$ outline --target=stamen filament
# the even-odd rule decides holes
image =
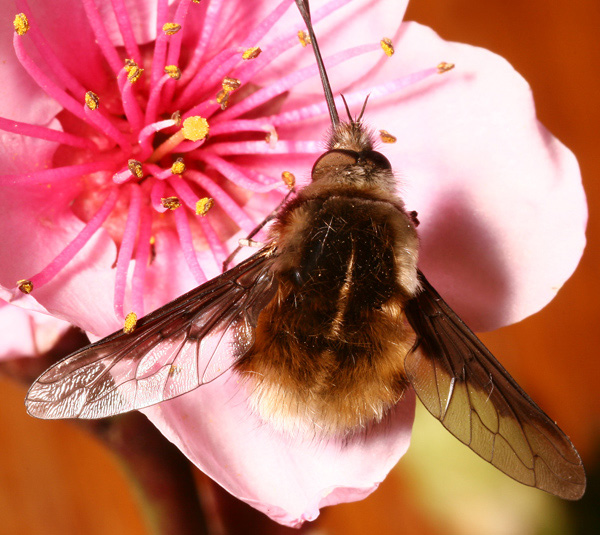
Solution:
[[[111,68],[116,76],[122,68],[122,62],[114,46],[113,46],[107,30],[95,4],[93,0],[81,0],[96,41],[100,49]]]
[[[42,271],[30,278],[34,288],[39,288],[48,282],[61,271],[88,242],[95,233],[103,224],[113,209],[115,205],[119,195],[117,188],[112,188],[109,193],[103,204],[99,210],[90,220],[78,234]]]
[[[164,71],[164,68],[166,64],[167,42],[169,38],[162,30],[163,26],[167,22],[168,14],[168,0],[158,0],[157,11],[157,20],[156,37],[152,62],[151,79],[151,86],[157,83]]]
[[[254,93],[242,101],[237,103],[235,107],[230,108],[219,115],[218,120],[219,122],[237,117],[261,105],[297,85],[301,82],[307,79],[318,75],[318,70],[316,64],[311,65],[296,71],[282,78],[276,83],[262,89]],[[325,61],[328,69],[339,64],[364,54],[376,51],[380,49],[378,44],[368,44],[352,48],[333,55]]]
[[[162,198],[165,198],[166,184],[165,180],[155,180],[155,181],[152,187],[150,196],[151,198],[151,204],[154,210],[160,213],[163,213],[167,211],[167,208],[163,206],[162,202]]]
[[[128,271],[132,257],[135,243],[136,236],[138,231],[141,211],[141,188],[136,184],[131,184],[129,189],[130,193],[130,198],[129,207],[122,239],[117,257],[114,294],[114,308],[117,318],[124,319],[124,314],[123,309]]]
[[[147,208],[142,210],[139,228],[139,235],[135,255],[135,266],[132,278],[132,288],[131,292],[132,310],[140,317],[144,315],[144,294],[145,280],[150,250],[150,242],[152,231],[152,214]]]
[[[185,210],[180,209],[173,212],[176,227],[178,234],[181,247],[184,257],[189,268],[197,283],[197,284],[201,284],[207,280],[205,275],[198,261],[194,247],[190,230],[189,223]]]
[[[220,0],[207,0],[210,2],[206,8],[204,21],[199,39],[197,44],[194,48],[193,54],[187,65],[185,70],[182,74],[180,81],[182,88],[188,83],[190,79],[194,77],[199,66],[203,59],[208,44],[219,19],[220,11],[224,3]]]
[[[164,74],[159,80],[156,84],[153,84],[150,94],[146,109],[145,119],[146,123],[149,123],[155,121],[158,115],[159,110],[158,107],[159,105],[161,92],[165,83],[172,79],[168,74]],[[163,102],[168,101],[163,98]],[[174,80],[173,83],[174,86]]]
[[[228,215],[240,228],[249,233],[256,226],[253,221],[232,197],[227,193],[210,178],[206,175],[196,170],[188,170],[186,173],[186,178],[190,179],[203,188]]]
[[[25,123],[0,117],[0,130],[17,134],[24,136],[60,143],[60,144],[70,146],[97,151],[98,148],[90,139],[81,137],[67,132],[56,130],[42,126]]]
[[[323,152],[321,141],[310,140],[298,141],[279,140],[274,147],[263,141],[223,142],[210,147],[213,154],[224,155],[257,154],[270,154],[274,155],[281,154],[291,154],[295,153],[306,154],[319,154]]]
[[[132,127],[132,130],[136,132],[142,129],[144,125],[144,116],[139,104],[134,94],[134,83],[125,82],[125,83],[121,85],[121,98],[124,112]],[[127,78],[127,72],[123,68],[119,74],[119,78]]]
[[[51,71],[57,78],[61,82],[74,94],[76,98],[82,98],[86,91],[79,81],[67,70],[61,61],[56,55],[48,42],[40,31],[33,17],[29,6],[27,0],[17,0],[16,4],[19,10],[23,12],[32,23],[30,29],[27,34],[30,38],[36,49],[42,58],[50,68]]]
[[[0,175],[0,184],[17,186],[22,185],[50,184],[68,179],[79,178],[85,175],[99,171],[108,171],[114,168],[115,162],[110,160],[96,161],[89,163],[46,169],[39,171],[33,171],[21,174]]]
[[[198,159],[207,163],[222,174],[227,179],[238,186],[244,189],[255,192],[264,192],[269,191],[272,189],[271,185],[258,184],[250,179],[240,168],[213,153],[212,154],[207,151],[198,153]]]
[[[130,17],[124,2],[123,0],[111,0],[112,5],[120,32],[123,39],[128,56],[134,59],[137,63],[141,63],[141,55],[133,30]]]

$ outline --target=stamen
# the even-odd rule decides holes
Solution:
[[[129,159],[128,162],[128,167],[132,175],[133,175],[139,179],[143,178],[144,175],[141,162],[137,160],[133,159]]]
[[[203,188],[240,228],[248,233],[256,226],[252,220],[238,204],[234,199],[229,196],[225,191],[206,175],[196,170],[187,170],[186,177],[193,181]]]
[[[439,74],[442,74],[451,70],[456,66],[452,63],[442,62],[438,64],[437,69]]]
[[[109,193],[101,208],[90,220],[72,241],[41,271],[30,279],[33,286],[38,288],[49,282],[52,278],[58,274],[86,244],[105,221],[114,208],[119,195],[118,188],[112,188]]]
[[[266,192],[272,189],[271,185],[260,184],[252,180],[245,174],[245,170],[226,160],[208,151],[205,151],[193,156],[196,158],[205,162],[218,171],[228,180],[240,187],[249,191],[258,192]]]
[[[229,134],[239,132],[266,132],[272,135],[275,130],[274,126],[267,121],[260,119],[242,119],[238,120],[233,120],[220,123],[213,126],[211,124],[211,136],[215,136],[221,134]],[[277,137],[276,132],[274,137]]]
[[[318,70],[316,64],[311,65],[296,71],[286,76],[281,78],[278,82],[257,91],[220,115],[216,121],[221,122],[225,120],[237,117],[259,106],[290,89],[305,80],[318,75]],[[352,58],[377,50],[377,45],[367,44],[343,51],[332,56],[325,61],[328,68],[329,69]]]
[[[128,212],[117,257],[114,294],[114,307],[115,313],[118,318],[123,318],[123,309],[127,279],[127,275],[132,257],[136,236],[138,231],[141,212],[142,196],[140,187],[136,184],[131,184],[130,188],[130,198]]]
[[[85,104],[89,109],[93,111],[99,108],[99,99],[97,95],[91,91],[87,91],[85,95]]]
[[[230,77],[225,77],[222,82],[223,91],[224,90],[230,92],[237,90],[241,86],[241,82],[239,79]]]
[[[123,0],[111,0],[112,5],[117,21],[120,32],[128,55],[133,57],[137,62],[141,62],[141,54],[133,30],[131,23],[131,19]]]
[[[168,36],[160,30],[165,23],[169,13],[169,4],[168,0],[159,0],[157,7],[157,27],[156,31],[157,35],[155,43],[152,61],[151,83],[151,87],[158,82],[164,67],[166,64],[167,42]]]
[[[199,264],[194,247],[187,217],[185,210],[177,210],[173,213],[181,247],[184,257],[189,268],[198,285],[206,281],[206,277],[202,269]]]
[[[311,43],[310,37],[307,32],[303,30],[299,30],[297,34],[302,47],[305,47]]]
[[[292,189],[295,185],[296,183],[296,179],[294,174],[288,171],[283,171],[281,175],[281,177],[283,181],[289,189]]]
[[[321,143],[315,140],[301,141],[295,141],[279,140],[274,148],[262,141],[227,142],[216,144],[210,148],[213,154],[224,155],[266,154],[276,155],[277,154],[291,154],[295,153],[306,154],[318,154],[322,153]]]
[[[16,186],[21,185],[54,184],[53,183],[70,179],[77,179],[85,175],[100,171],[109,171],[114,168],[115,162],[110,160],[96,161],[88,163],[61,167],[56,167],[39,171],[33,171],[21,174],[4,175],[0,175],[0,184]]]
[[[162,204],[162,199],[165,196],[166,184],[163,180],[156,180],[153,185],[151,191],[151,204],[154,210],[160,213],[166,212],[168,210]]]
[[[91,28],[95,36],[95,40],[115,75],[121,70],[121,60],[110,38],[103,21],[93,0],[81,0],[83,6]]]
[[[31,281],[26,279],[22,279],[22,280],[17,281],[17,287],[22,293],[26,294],[30,294],[32,291],[34,287]]]
[[[20,13],[15,16],[13,23],[15,31],[19,36],[23,36],[28,32],[30,28],[28,19],[24,13]]]
[[[138,81],[142,74],[144,70],[144,69],[140,68],[136,65],[135,67],[130,67],[127,71],[127,80],[132,84]]]
[[[81,84],[65,67],[62,62],[56,55],[48,42],[42,34],[37,26],[33,25],[29,33],[29,37],[33,43],[41,57],[48,65],[49,71],[53,73],[54,77],[64,84],[76,97],[81,98],[85,92],[85,88]],[[28,4],[26,0],[18,0],[17,5],[22,8],[27,18],[31,18],[31,12]]]
[[[163,198],[161,199],[161,203],[164,208],[172,211],[177,209],[177,208],[181,207],[181,203],[178,197],[172,196],[171,197]]]
[[[0,117],[0,130],[26,136],[58,143],[65,145],[97,151],[97,146],[89,139],[77,136],[67,132],[56,130],[42,126],[29,124],[7,119]]]
[[[386,55],[390,57],[394,54],[395,50],[392,41],[388,38],[383,38],[380,42],[381,47]]]
[[[137,324],[137,317],[136,313],[132,312],[129,312],[125,318],[124,322],[123,331],[126,334],[130,334],[134,331]]]
[[[385,130],[379,130],[380,138],[383,143],[389,144],[396,143],[397,139],[397,138]]]
[[[146,271],[150,253],[151,244],[150,244],[152,229],[152,215],[148,209],[143,209],[141,216],[138,241],[136,249],[135,260],[135,266],[132,278],[132,289],[131,293],[132,307],[133,311],[139,316],[143,316],[144,312],[144,291]]]
[[[184,171],[185,173],[186,167],[184,161],[182,158],[177,158],[175,162],[172,164],[171,169],[172,174],[174,174],[181,175]]]
[[[177,65],[167,65],[164,70],[167,75],[171,78],[175,80],[179,80],[181,77],[181,71]]]
[[[188,81],[195,76],[196,72],[204,57],[205,52],[214,30],[217,26],[221,9],[224,4],[222,1],[209,0],[209,5],[207,6],[200,36],[196,45],[193,50],[193,54],[186,67],[185,71],[182,76],[182,83],[187,84]]]
[[[163,32],[167,35],[170,36],[175,34],[181,30],[181,25],[176,23],[170,22],[172,23],[165,23],[162,28]]]
[[[247,60],[249,60],[254,59],[258,57],[262,51],[259,46],[258,48],[257,46],[245,50],[242,55],[242,59]]]
[[[159,107],[161,100],[160,98],[162,90],[165,84],[173,79],[173,77],[167,73],[160,78],[157,83],[153,84],[148,101],[146,109],[146,123],[151,122],[155,120],[159,112]],[[164,98],[161,102],[165,102]]]
[[[195,211],[196,215],[202,216],[202,217],[206,215],[210,209],[214,206],[214,200],[211,198],[205,197],[198,200],[196,204]]]

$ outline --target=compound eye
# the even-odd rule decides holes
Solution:
[[[359,154],[355,151],[339,149],[335,149],[324,153],[315,163],[312,170],[313,175],[317,172],[321,172],[328,168],[337,168],[354,165],[358,162]]]
[[[392,167],[388,159],[382,154],[376,151],[368,151],[361,153],[361,160],[365,162],[368,165],[373,167],[382,169],[391,170]]]

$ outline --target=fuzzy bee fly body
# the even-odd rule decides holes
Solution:
[[[372,139],[361,123],[364,107],[358,119],[340,122],[312,27],[307,0],[295,0],[307,26],[323,84],[332,124],[328,150],[314,164],[311,183],[280,209],[270,230],[270,240],[260,251],[224,273],[139,320],[132,334],[118,332],[65,358],[42,374],[29,390],[26,400],[27,412],[39,418],[98,418],[142,408],[182,395],[232,370],[245,380],[251,406],[267,422],[286,433],[305,430],[323,439],[359,433],[381,421],[409,389],[413,389],[426,408],[444,427],[483,458],[516,480],[568,499],[579,499],[585,490],[585,474],[577,451],[557,425],[537,406],[446,303],[417,268],[418,246],[415,214],[404,209],[388,159],[374,150]]]

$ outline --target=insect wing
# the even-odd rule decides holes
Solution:
[[[264,249],[232,269],[193,290],[139,320],[134,333],[128,334],[119,331],[67,357],[44,372],[31,387],[26,398],[26,410],[33,416],[46,419],[67,418],[100,418],[142,408],[178,396],[213,380],[224,372],[251,347],[254,339],[254,329],[258,315],[274,295],[277,286],[270,268],[272,257],[268,249]]]
[[[417,395],[428,410],[456,437],[484,459],[506,474],[520,482],[546,491],[566,499],[579,499],[585,490],[585,474],[579,455],[568,438],[552,420],[536,405],[475,335],[443,300],[419,271],[422,290],[406,307],[406,315],[417,335],[417,342],[405,360],[406,373]]]

